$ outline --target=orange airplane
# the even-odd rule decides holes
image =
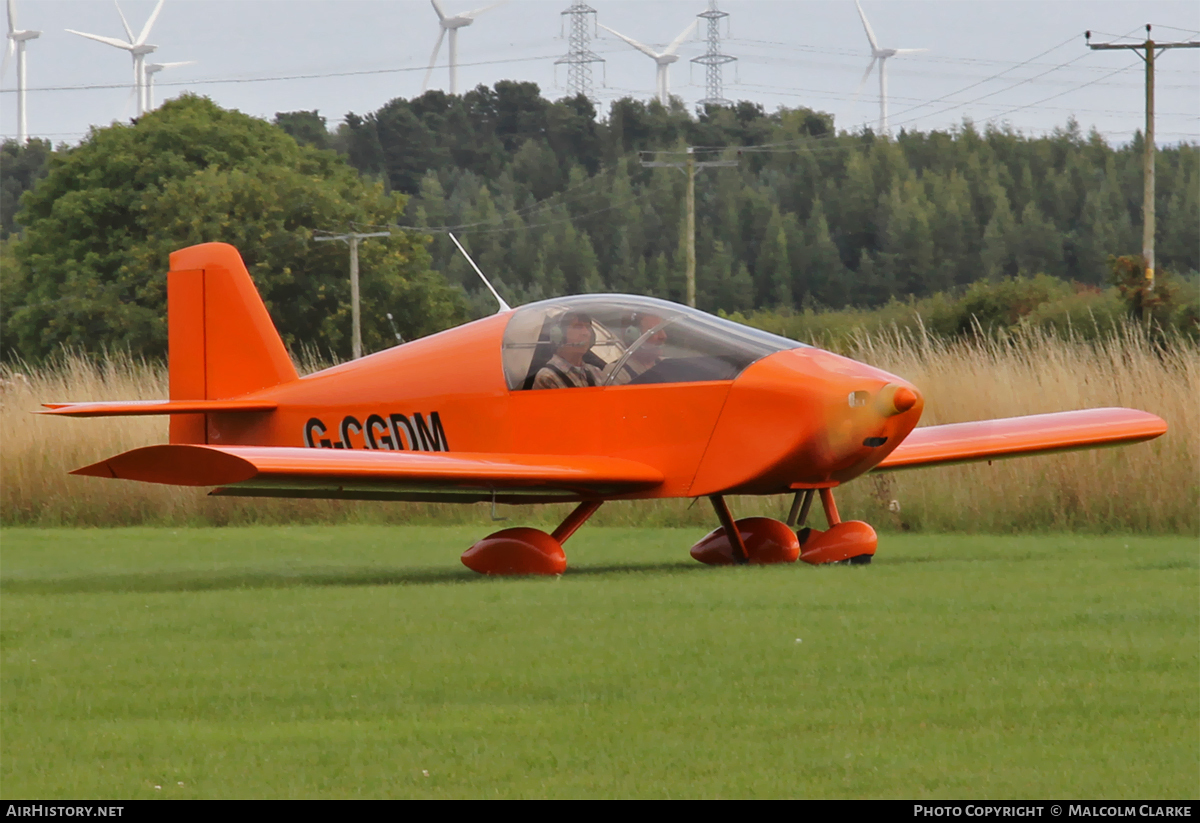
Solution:
[[[516,503],[575,502],[579,504],[554,532],[511,527],[486,537],[461,555],[466,566],[485,574],[561,574],[567,566],[562,546],[605,501],[671,497],[710,498],[721,526],[692,547],[692,557],[707,564],[870,562],[878,540],[867,523],[840,520],[833,489],[865,473],[1115,445],[1152,439],[1167,431],[1164,420],[1139,410],[1107,408],[916,428],[924,406],[920,391],[899,377],[841,356],[665,301],[628,295],[592,295],[557,298],[519,307],[300,378],[236,249],[214,242],[172,253],[168,275],[169,401],[47,404],[46,414],[74,416],[170,415],[169,444],[138,448],[77,470],[73,474],[189,486],[215,486],[212,495],[233,496]],[[787,522],[759,517],[733,520],[725,496],[795,494]],[[803,527],[815,495],[820,497],[828,529]]]

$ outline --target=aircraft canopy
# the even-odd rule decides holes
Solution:
[[[805,344],[666,301],[646,297],[614,294],[565,297],[534,303],[517,309],[508,323],[503,340],[503,363],[507,384],[510,390],[532,389],[538,373],[564,345],[574,342],[567,327],[591,324],[591,341],[582,360],[600,373],[597,385],[638,385],[732,380],[751,364],[771,353],[801,347]]]

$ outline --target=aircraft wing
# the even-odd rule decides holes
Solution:
[[[1049,453],[1118,445],[1149,440],[1164,434],[1168,427],[1161,418],[1143,411],[1120,408],[1102,408],[916,428],[874,471],[882,471],[1006,458],[1041,453]]]
[[[476,453],[452,453],[253,446],[173,445],[142,447],[76,470],[71,474],[190,486],[219,486],[211,494],[225,496],[280,497],[341,499],[524,503],[578,500],[641,491],[658,485],[665,479],[658,469],[636,462],[612,457]]]

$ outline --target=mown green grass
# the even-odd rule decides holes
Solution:
[[[479,536],[477,529],[360,527],[3,531],[0,559],[0,687],[3,697],[0,790],[5,797],[995,797],[1195,797],[1200,791],[1200,570],[1196,538],[887,536],[870,567],[705,568],[686,556],[701,530],[584,528],[567,546],[572,568],[559,579],[485,579],[462,568],[457,555]]]

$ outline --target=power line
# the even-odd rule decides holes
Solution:
[[[785,50],[790,53],[805,52],[820,55],[835,55],[849,57],[857,60],[861,53],[855,50],[792,44],[774,41],[765,41],[730,38],[730,42],[742,44],[754,44],[767,46],[773,49]],[[1025,65],[1029,61],[1016,61],[941,55],[929,55],[921,59],[923,63],[943,63],[988,66],[1008,66]],[[760,58],[753,56],[741,59],[750,62],[756,62],[760,59],[776,63],[792,63],[800,65],[819,65],[825,67],[832,65],[824,59],[818,62],[806,61],[790,61],[785,58],[772,55],[764,55]],[[1102,67],[1080,66],[1075,70],[1102,72]],[[858,73],[859,69],[851,66],[837,64],[837,68]],[[1185,70],[1175,70],[1173,74],[1190,75],[1195,73]],[[1041,68],[1048,64],[1028,63],[1035,68]],[[913,73],[918,71],[910,66],[905,73]]]
[[[987,122],[1017,111],[1032,107],[1040,106],[1040,104],[1052,99],[1055,99],[1088,86],[1095,84],[1102,78],[1083,83],[1051,96],[1042,99],[1033,103],[1025,104],[1011,108],[1006,111],[985,120]],[[1133,67],[1124,67],[1110,72],[1106,77],[1128,71]]]
[[[954,104],[948,107],[933,113],[913,118],[907,121],[901,121],[900,126],[927,117],[936,117],[940,115],[968,105],[972,105],[993,96],[1013,89],[1077,62],[1087,56],[1086,52],[1079,56],[1033,76],[1019,81],[1003,88],[970,100]],[[1078,89],[1088,85],[1120,72],[1113,72],[1103,77],[1083,84]],[[1054,95],[1046,100],[1062,95]]]
[[[1084,52],[1080,56],[1031,77],[1025,79],[999,90],[992,92],[969,101],[958,103],[934,113],[913,118],[907,121],[902,121],[899,125],[915,122],[926,117],[935,117],[966,105],[971,105],[1000,93],[1011,90],[1046,75],[1071,65],[1087,56],[1089,52]],[[1033,103],[1013,108],[1001,114],[987,119],[992,120],[1016,111],[1040,105],[1042,103],[1087,86],[1092,85],[1124,71],[1124,68],[1104,75]]]
[[[203,80],[164,82],[155,84],[160,87],[251,83],[378,75],[422,71],[426,67],[403,67],[395,68],[287,75],[250,78],[218,78]],[[129,87],[129,83],[117,84],[93,84],[62,86],[31,87],[26,91],[70,91],[108,89],[125,89]],[[465,67],[530,62],[551,59],[553,54],[535,57],[513,58],[465,63],[457,63],[461,67]],[[0,89],[0,93],[15,93],[17,89]]]
[[[1159,28],[1164,28],[1173,30],[1186,32],[1196,34],[1200,34],[1200,29],[1188,29],[1171,26],[1163,24],[1152,24]]]
[[[801,89],[761,84],[737,83],[738,88],[766,90],[781,96],[805,98],[818,97],[844,101],[844,94],[821,90]],[[1117,115],[1137,114],[1136,110],[1083,108],[1076,106],[1039,106],[1034,102],[1023,107],[1037,108],[1049,111],[1065,111]],[[1160,112],[1161,116],[1195,118],[1196,112]],[[888,95],[892,100],[919,102],[922,98]],[[1012,104],[1006,103],[983,104],[989,108],[1007,108]],[[1084,85],[1102,85],[1103,77],[1085,83]],[[910,122],[935,115],[921,115]],[[918,105],[905,111],[915,111],[923,106]],[[1120,88],[1130,88],[1126,84]],[[1110,69],[1109,76],[1113,75]]]
[[[1008,73],[1024,66],[1068,44],[1076,39],[1074,35],[1073,36],[1027,60],[1013,66],[989,77],[933,100],[926,104],[899,112],[896,116],[898,117],[928,105],[932,105],[941,102],[992,80],[997,79]]]

